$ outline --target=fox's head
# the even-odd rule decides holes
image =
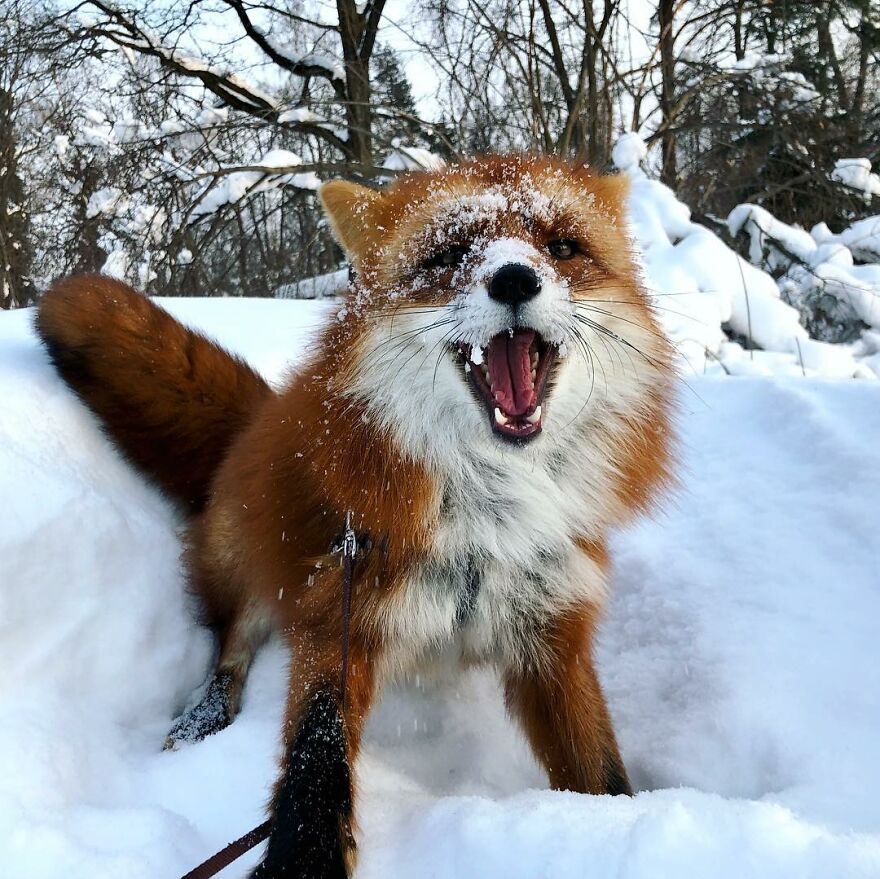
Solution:
[[[437,445],[466,440],[481,443],[543,444],[569,434],[591,414],[608,408],[623,416],[668,377],[668,348],[640,286],[624,218],[625,179],[598,176],[585,167],[546,158],[511,156],[482,158],[436,171],[407,174],[381,192],[341,180],[327,183],[319,194],[335,233],[351,260],[358,278],[341,318],[346,339],[343,373],[347,391],[365,401],[371,417],[393,430],[407,448],[427,456]]]

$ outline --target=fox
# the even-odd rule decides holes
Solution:
[[[313,346],[280,388],[272,388],[254,369],[120,281],[97,275],[66,278],[43,295],[36,310],[35,328],[60,375],[97,418],[118,450],[180,508],[185,518],[184,557],[187,584],[218,641],[216,664],[200,699],[173,723],[165,746],[197,741],[234,721],[254,656],[270,635],[279,632],[291,654],[280,767],[269,804],[270,835],[252,879],[348,879],[356,869],[356,765],[366,718],[388,683],[408,679],[442,657],[455,668],[488,667],[496,671],[510,717],[519,724],[552,788],[592,794],[632,795],[593,655],[596,633],[609,593],[611,532],[656,505],[673,478],[674,354],[644,283],[628,226],[625,176],[603,176],[577,161],[524,154],[477,157],[428,171],[408,171],[381,188],[347,180],[326,181],[318,192],[324,214],[352,269],[349,288]],[[357,539],[348,609],[343,606],[344,572],[338,551],[347,523]]]

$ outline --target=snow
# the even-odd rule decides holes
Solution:
[[[288,150],[275,148],[266,152],[255,165],[261,168],[276,169],[292,167],[303,164],[300,156]]]
[[[784,54],[764,53],[752,51],[746,51],[742,58],[735,60],[730,66],[730,70],[743,71],[752,71],[766,67],[776,67],[788,60]]]
[[[834,170],[830,173],[831,179],[841,183],[851,189],[861,192],[866,201],[870,202],[872,197],[880,196],[880,176],[871,172],[871,162],[866,158],[849,158],[836,161]]]
[[[320,117],[311,110],[306,107],[298,107],[280,113],[277,122],[282,123],[309,122],[318,122],[322,121]]]
[[[633,132],[622,134],[618,139],[612,151],[612,161],[615,167],[621,170],[637,169],[647,156],[647,146],[640,136]]]
[[[275,290],[274,297],[280,299],[317,299],[340,295],[347,289],[349,282],[349,270],[344,268],[339,270],[288,284],[283,285]]]
[[[803,260],[807,260],[816,248],[816,243],[810,234],[801,229],[787,225],[776,219],[766,210],[758,206],[750,204],[740,204],[729,214],[727,221],[732,236],[745,229],[750,235],[751,245],[750,258],[754,264],[761,260],[765,239],[769,238],[784,245],[788,252]],[[785,262],[770,264],[773,269]]]
[[[212,214],[227,204],[234,204],[246,196],[260,191],[281,188],[287,186],[316,192],[321,183],[314,172],[286,173],[289,169],[303,164],[302,157],[288,150],[277,148],[266,151],[262,157],[248,166],[248,170],[222,172],[222,168],[218,172],[220,179],[208,186],[192,210],[193,217],[200,217]]]
[[[872,327],[880,327],[880,266],[854,266],[854,256],[869,258],[880,254],[880,219],[872,217],[859,221],[835,237],[824,224],[817,225],[811,233],[779,221],[763,208],[749,204],[741,204],[732,211],[727,220],[732,236],[743,230],[750,236],[750,260],[782,275],[777,284],[783,289],[788,289],[790,298],[794,298],[793,291],[801,296],[816,288],[827,290],[851,306],[862,321]],[[855,247],[855,254],[847,245]]]
[[[292,63],[321,70],[325,76],[343,83],[347,80],[344,66],[335,58],[329,54],[317,52],[311,52],[304,54],[291,53],[276,45],[276,50],[284,54]]]
[[[786,353],[795,352],[799,340],[808,338],[806,332],[800,325],[798,312],[780,299],[779,291],[772,277],[744,260],[709,229],[691,221],[689,209],[677,199],[670,189],[658,181],[649,179],[637,164],[628,164],[626,170],[632,181],[629,202],[632,231],[643,260],[647,289],[653,294],[659,317],[680,353],[694,371],[701,372],[708,368],[707,351],[716,355],[725,338],[721,325],[725,323],[763,348]],[[631,161],[638,153],[627,149],[624,159]]]
[[[121,43],[139,51],[145,51],[158,57],[164,58],[176,66],[197,76],[203,74],[212,76],[222,88],[227,89],[230,85],[234,90],[237,100],[247,102],[261,109],[276,108],[276,102],[273,97],[256,87],[240,74],[229,73],[225,68],[209,63],[202,59],[180,52],[177,47],[163,44],[161,36],[151,32],[143,27],[138,27],[138,36],[125,34]],[[225,108],[217,111],[222,114],[227,112]]]
[[[117,210],[121,209],[123,202],[127,201],[122,191],[114,187],[107,187],[98,190],[91,195],[86,206],[86,216],[89,220],[99,216],[113,216]]]
[[[682,487],[663,511],[615,537],[614,597],[604,624],[598,658],[628,769],[640,792],[633,800],[549,792],[522,740],[505,718],[496,682],[489,672],[389,693],[370,723],[362,765],[360,879],[425,876],[435,879],[580,879],[589,875],[642,879],[671,876],[847,879],[880,878],[880,691],[877,687],[880,535],[876,526],[880,493],[880,386],[873,382],[696,376],[681,391]],[[174,878],[261,821],[273,773],[285,687],[285,656],[277,642],[261,653],[246,690],[242,715],[221,734],[173,753],[161,751],[166,731],[210,666],[211,640],[192,620],[177,561],[179,524],[166,504],[114,453],[92,418],[55,376],[29,330],[30,312],[0,313],[0,492],[5,504],[0,553],[0,847],[10,879]],[[164,305],[245,356],[273,380],[310,345],[314,329],[333,312],[327,302],[181,299]],[[220,876],[243,877],[259,855],[254,851]]]
[[[741,59],[722,60],[718,69],[732,75],[749,78],[755,85],[762,84],[763,89],[777,91],[784,87],[788,93],[788,99],[780,101],[779,108],[790,109],[794,106],[816,101],[820,98],[819,93],[803,74],[783,68],[792,62],[791,55],[785,54],[758,52],[747,50]],[[705,62],[706,58],[697,57],[688,59],[695,63]]]
[[[227,122],[229,117],[229,109],[226,107],[205,107],[199,113],[195,120],[195,125],[199,127],[209,127],[223,124]]]
[[[104,262],[101,270],[103,274],[107,275],[114,278],[125,281],[129,274],[131,267],[129,254],[123,248],[116,248],[109,252]]]
[[[857,221],[853,223],[838,235],[834,235],[824,224],[820,224],[811,231],[812,237],[819,243],[827,243],[840,242],[848,248],[853,258],[868,262],[880,262],[880,216],[872,216]]]
[[[394,171],[435,170],[444,167],[445,162],[427,149],[404,145],[395,138],[392,142],[393,149],[384,160],[381,167]]]
[[[629,208],[633,241],[643,261],[646,288],[651,293],[660,318],[690,372],[724,372],[733,374],[854,376],[862,378],[880,377],[874,352],[861,345],[829,344],[829,340],[811,339],[801,320],[811,298],[825,294],[848,310],[853,319],[876,329],[880,323],[880,264],[856,265],[854,260],[880,261],[880,221],[867,217],[836,235],[821,223],[810,232],[782,222],[758,205],[740,204],[726,218],[730,236],[749,235],[749,261],[742,258],[715,232],[691,220],[690,211],[666,185],[648,177],[642,166],[647,152],[639,135],[630,132],[619,139],[612,154],[616,167],[631,178]],[[751,350],[744,359],[742,347],[729,345],[728,328],[762,350]],[[755,59],[748,56],[742,62],[751,64]]]

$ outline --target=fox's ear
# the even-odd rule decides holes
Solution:
[[[631,187],[631,179],[627,173],[619,173],[612,175],[606,175],[601,178],[611,198],[616,199],[619,203],[624,204],[629,194]]]
[[[324,184],[318,192],[326,215],[331,224],[335,236],[351,260],[356,263],[360,262],[369,244],[375,240],[375,225],[368,220],[371,207],[382,198],[381,193],[365,186],[342,180],[335,180]]]
[[[614,217],[619,218],[626,216],[627,212],[627,199],[631,186],[631,180],[625,172],[620,174],[601,176],[593,179],[593,189],[598,199]]]

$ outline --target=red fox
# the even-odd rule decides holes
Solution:
[[[189,514],[185,561],[191,588],[219,639],[219,659],[204,698],[173,725],[168,742],[199,739],[233,721],[254,654],[272,630],[282,632],[292,651],[282,766],[271,803],[271,836],[255,878],[344,879],[355,869],[354,770],[365,719],[383,685],[444,654],[465,665],[489,664],[498,670],[510,714],[517,719],[554,788],[598,794],[631,792],[591,653],[591,643],[606,593],[608,531],[651,505],[670,476],[673,357],[639,279],[625,220],[625,181],[556,159],[499,155],[400,177],[382,191],[343,181],[328,182],[319,193],[326,215],[355,272],[347,298],[287,387],[275,393],[253,369],[118,281],[94,275],[64,280],[41,299],[36,327],[62,377],[97,415],[114,443]],[[349,515],[359,538],[349,621],[343,618],[342,567],[332,551]],[[349,624],[347,691],[340,687],[343,624]]]

